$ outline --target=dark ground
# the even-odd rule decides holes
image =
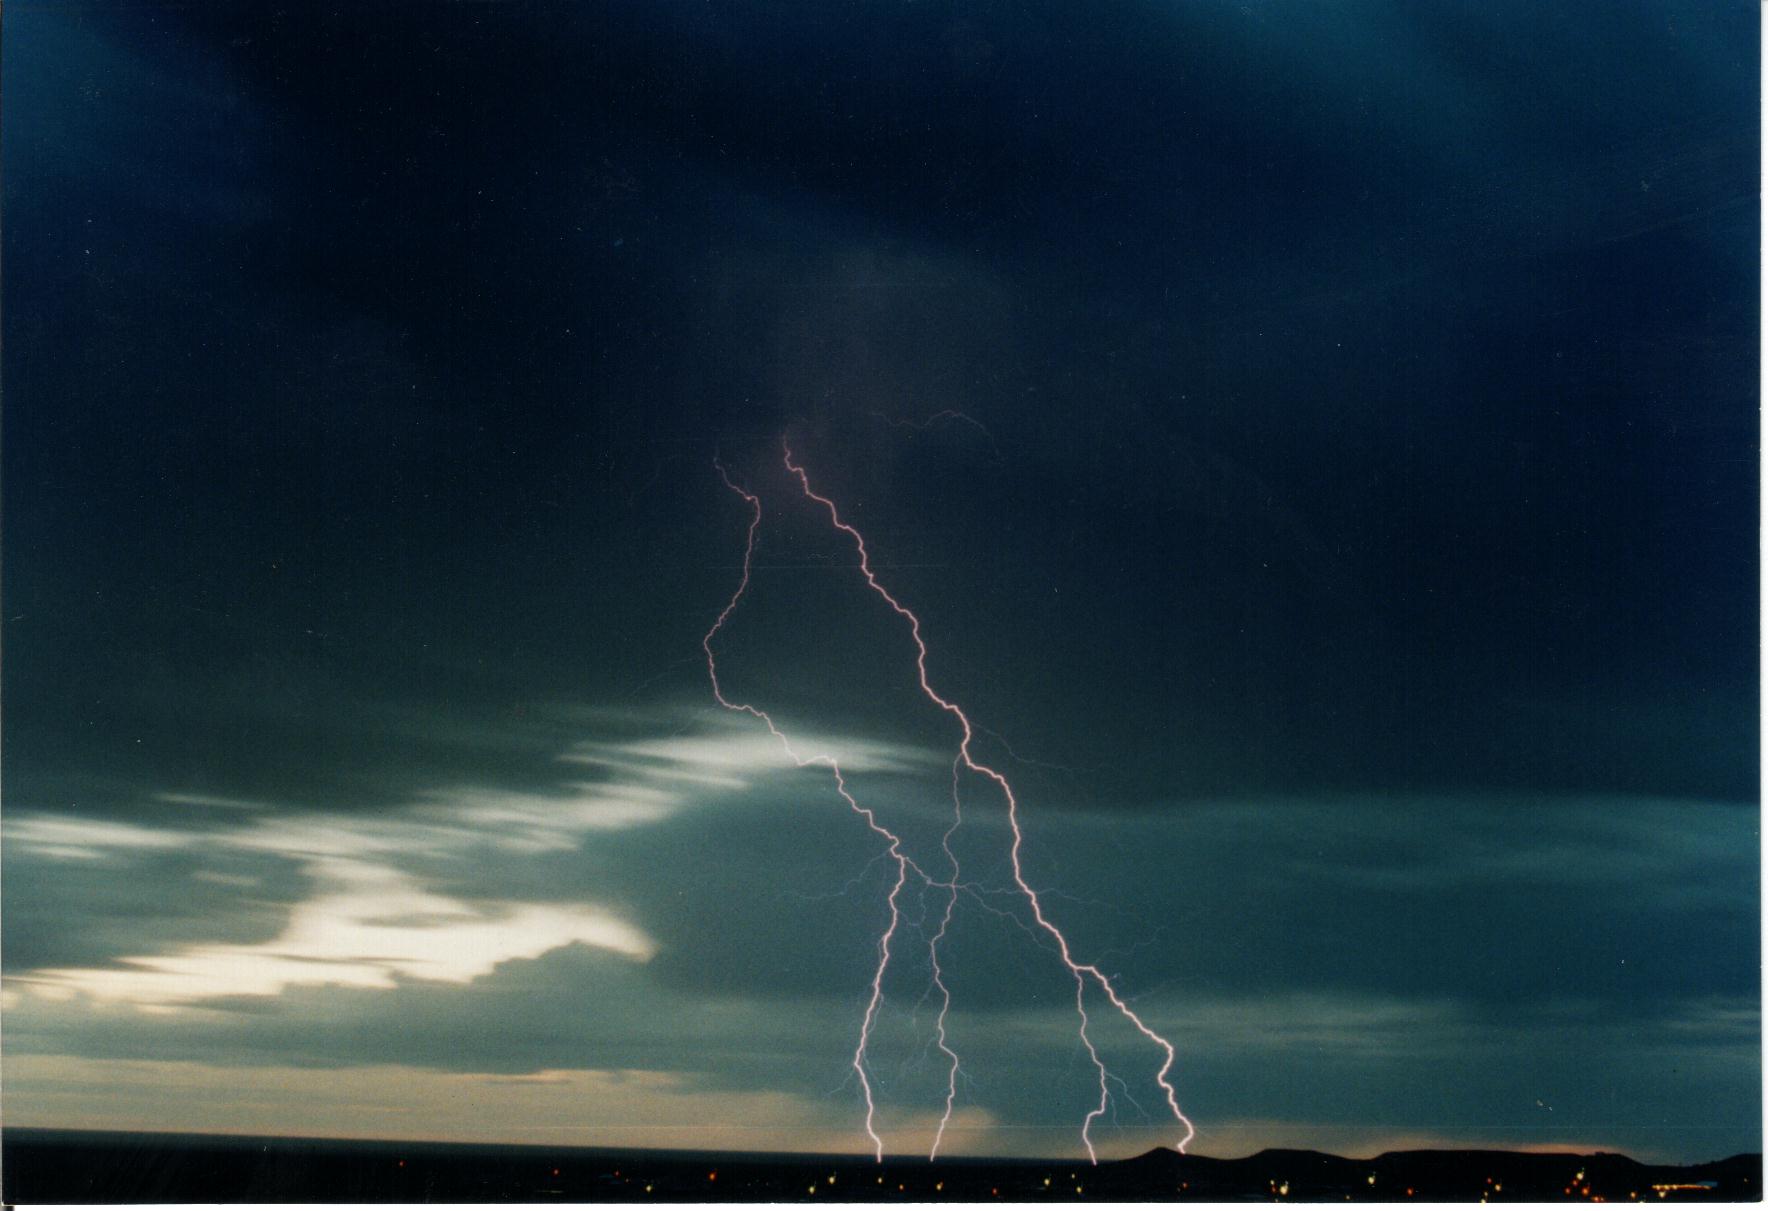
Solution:
[[[1186,1156],[1164,1150],[1095,1167],[1074,1161],[888,1160],[881,1165],[853,1157],[727,1155],[514,1146],[152,1134],[90,1133],[13,1129],[3,1134],[4,1196],[6,1203],[101,1202],[747,1201],[1128,1200],[1248,1200],[1335,1201],[1450,1200],[1759,1201],[1763,1159],[1757,1153],[1694,1166],[1646,1166],[1624,1156],[1465,1151],[1396,1152],[1361,1161],[1304,1151],[1267,1151],[1238,1161]]]

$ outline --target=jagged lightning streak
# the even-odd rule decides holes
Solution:
[[[746,593],[750,581],[756,536],[762,518],[759,497],[734,483],[720,461],[713,462],[725,484],[749,504],[752,514],[747,533],[739,586],[702,640],[714,697],[725,710],[749,714],[762,722],[799,769],[821,764],[831,771],[838,794],[870,829],[888,842],[888,852],[897,865],[897,875],[887,898],[889,922],[878,943],[878,960],[870,987],[870,995],[851,1065],[859,1080],[866,1106],[865,1129],[873,1144],[876,1161],[883,1162],[883,1142],[875,1129],[876,1106],[866,1063],[867,1047],[882,1001],[882,984],[891,956],[891,945],[900,921],[899,896],[911,868],[924,880],[932,882],[901,848],[901,838],[880,824],[873,812],[859,803],[849,790],[839,763],[829,753],[802,757],[766,711],[752,705],[727,699],[720,682],[712,642]],[[957,1057],[944,1047],[944,1011],[940,1017],[941,1047],[950,1055],[955,1069]],[[936,956],[934,963],[936,979],[940,978]],[[956,878],[954,874],[952,895],[956,895]]]
[[[860,532],[842,519],[834,501],[815,492],[803,467],[796,462],[788,442],[782,439],[785,466],[797,479],[804,494],[827,510],[832,525],[853,539],[859,558],[859,568],[870,587],[908,624],[915,647],[919,685],[926,697],[957,720],[962,730],[958,758],[964,768],[993,782],[1003,794],[1012,836],[1010,856],[1014,882],[1027,901],[1037,925],[1051,937],[1076,984],[1081,1040],[1099,1075],[1100,1101],[1082,1121],[1082,1140],[1094,1164],[1098,1159],[1089,1132],[1094,1121],[1106,1112],[1109,1100],[1108,1073],[1088,1032],[1090,1023],[1085,1006],[1086,982],[1090,978],[1132,1026],[1163,1051],[1165,1059],[1154,1077],[1184,1133],[1176,1148],[1184,1153],[1196,1130],[1180,1108],[1168,1076],[1177,1056],[1172,1044],[1148,1026],[1121,997],[1109,978],[1095,965],[1076,962],[1066,936],[1046,916],[1036,892],[1025,879],[1021,864],[1022,832],[1017,815],[1017,799],[1005,775],[976,759],[971,748],[975,730],[966,713],[955,703],[940,695],[931,685],[927,670],[928,650],[921,634],[920,619],[882,585],[871,568],[868,549]]]
[[[928,945],[934,982],[941,994],[942,1002],[936,1025],[937,1045],[948,1059],[948,1087],[943,1113],[929,1153],[929,1160],[935,1160],[953,1112],[960,1064],[958,1055],[948,1045],[946,1027],[951,1001],[949,988],[945,984],[939,960],[939,944],[944,940],[951,923],[959,889],[960,870],[958,860],[951,846],[951,839],[962,823],[962,810],[959,786],[960,759],[954,759],[952,773],[953,822],[942,836],[941,847],[947,858],[950,871],[950,882],[947,902],[939,928]]]

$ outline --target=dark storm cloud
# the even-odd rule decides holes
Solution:
[[[45,967],[78,967],[108,964],[122,957],[195,943],[257,943],[273,938],[283,929],[290,907],[306,895],[310,887],[289,858],[197,848],[175,833],[147,837],[147,848],[92,852],[91,859],[54,861],[29,852],[33,842],[79,850],[90,843],[80,829],[34,828],[22,812],[10,811],[5,858],[5,969],[8,976]]]
[[[1025,863],[1034,885],[1046,888],[1065,931],[1136,989],[1257,996],[1308,991],[1365,995],[1396,989],[1496,1008],[1584,999],[1609,1018],[1650,1011],[1685,995],[1748,996],[1757,985],[1754,810],[1698,803],[1593,800],[1508,803],[1346,800],[1287,804],[1226,804],[1172,813],[1155,826],[1136,814],[1030,811]],[[615,895],[662,947],[653,964],[657,979],[685,990],[754,996],[823,996],[830,987],[864,985],[873,956],[853,941],[881,930],[892,872],[873,839],[810,778],[783,800],[783,785],[594,841],[583,855],[562,853],[519,870],[459,870],[440,884],[452,894]],[[1015,896],[999,892],[961,900],[950,963],[971,1002],[997,1008],[1025,995],[1028,980],[1058,998],[1060,968]],[[1000,809],[979,793],[966,805],[970,826],[956,841],[968,878],[981,888],[1011,888]],[[938,872],[937,837],[947,818],[919,823],[897,806],[909,796],[860,777],[854,783],[905,837],[927,836],[921,860]],[[904,901],[907,937],[925,939],[937,926],[944,896],[910,890]],[[913,1000],[928,977],[923,958],[905,950],[899,988]]]
[[[104,642],[45,667],[23,643],[15,675],[23,686],[54,682],[41,713],[15,726],[18,742],[39,754],[38,762],[9,776],[11,801],[15,806],[177,823],[190,820],[199,805],[154,797],[166,792],[259,800],[296,809],[378,809],[439,784],[488,779],[508,788],[544,789],[558,782],[557,754],[583,734],[587,712],[566,702],[530,702],[474,668],[449,667],[417,643],[408,648],[382,640],[361,664],[305,635],[278,634],[228,616],[190,617],[170,603],[144,611],[143,629],[132,635],[110,631]],[[369,659],[400,666],[369,667]],[[47,619],[38,633],[60,624]]]
[[[12,74],[43,121],[10,140],[11,395],[9,470],[14,661],[16,775],[99,773],[140,760],[106,684],[135,664],[155,686],[184,679],[162,661],[185,638],[211,662],[220,626],[305,702],[369,695],[436,659],[551,692],[638,685],[690,652],[731,544],[704,461],[709,448],[809,415],[836,484],[874,464],[864,520],[941,569],[904,579],[978,673],[960,681],[997,727],[1075,765],[1138,755],[1135,794],[1481,786],[1749,797],[1754,792],[1752,464],[1734,456],[1752,431],[1753,115],[1734,56],[1747,6],[1668,16],[1626,8],[1553,15],[1402,9],[1284,15],[1229,9],[855,9],[839,21],[749,8],[613,7],[591,14],[519,5],[342,11],[300,19],[223,8],[22,11],[50,49]],[[876,421],[956,406],[984,418],[1005,462]],[[321,769],[379,763],[312,735],[295,710],[250,750],[318,749]],[[237,760],[225,728],[198,725],[185,767]],[[1126,620],[1122,644],[1048,643],[1108,613]],[[1077,739],[1049,684],[1074,686],[1099,725]],[[483,712],[486,686],[455,683],[430,696]],[[1148,759],[1151,739],[1187,735],[1185,759]],[[1052,676],[1014,676],[1033,648]]]

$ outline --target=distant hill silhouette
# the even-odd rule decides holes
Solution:
[[[1388,1152],[1364,1161],[1310,1150],[1270,1149],[1238,1160],[1186,1156],[1162,1147],[1120,1164],[1150,1188],[1180,1183],[1184,1194],[1205,1198],[1236,1199],[1255,1194],[1302,1200],[1424,1199],[1510,1201],[1518,1199],[1633,1201],[1687,1200],[1754,1201],[1760,1198],[1762,1170],[1761,1154],[1749,1154],[1692,1166],[1647,1165],[1623,1155],[1477,1150],[1417,1150]]]
[[[5,1203],[262,1202],[933,1201],[1247,1200],[1342,1201],[1759,1201],[1763,1158],[1755,1153],[1693,1166],[1646,1165],[1623,1155],[1434,1150],[1391,1152],[1363,1161],[1309,1150],[1267,1150],[1245,1158],[1223,1159],[1158,1150],[1116,1162],[885,1159],[791,1155],[732,1154],[227,1136],[103,1133],[8,1129],[0,1137]]]

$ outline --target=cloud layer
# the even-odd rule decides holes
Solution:
[[[15,969],[8,981],[10,1053],[95,1073],[100,1061],[178,1063],[220,1090],[226,1069],[394,1064],[476,1080],[550,1072],[645,1071],[734,1114],[747,1098],[778,1094],[839,1116],[855,1097],[847,1067],[889,876],[875,842],[824,784],[741,726],[703,713],[699,730],[578,740],[555,755],[556,794],[444,787],[370,813],[235,810],[199,828],[18,811],[6,831],[9,884],[58,888],[58,902],[25,914],[26,954],[89,956]],[[1485,1142],[1601,1138],[1645,1152],[1745,1146],[1758,1022],[1747,946],[1754,915],[1754,811],[1720,804],[1632,800],[1387,799],[1194,804],[1158,815],[1028,805],[1027,871],[1082,954],[1111,970],[1145,1017],[1178,1044],[1180,1096],[1221,1150],[1240,1140],[1296,1140],[1301,1129],[1243,1125],[1288,1116],[1344,1141],[1416,1138]],[[1063,1152],[1088,1098],[1064,976],[1008,883],[1001,807],[976,787],[955,840],[968,881],[943,953],[954,1002],[950,1033],[966,1062],[967,1148]],[[925,949],[943,901],[912,889],[874,1049],[885,1133],[900,1147],[939,1098]],[[910,820],[949,792],[949,772],[928,751],[826,736],[869,801]],[[1106,1018],[1095,1033],[1120,1082],[1104,1138],[1120,1149],[1159,1139],[1147,1045]],[[127,871],[133,924],[94,955],[82,911],[114,918],[117,906],[87,895]],[[13,1095],[36,1117],[75,1095],[25,1077]],[[208,929],[165,930],[190,896],[206,898]],[[1732,1134],[1692,1126],[1699,1106],[1719,1104],[1740,1124]],[[795,1110],[755,1137],[800,1147]],[[443,1123],[414,1091],[399,1121]]]

